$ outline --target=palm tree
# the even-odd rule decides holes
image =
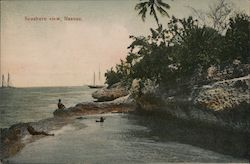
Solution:
[[[165,3],[161,0],[139,0],[142,1],[135,6],[135,10],[139,11],[139,13],[137,14],[141,15],[142,20],[145,21],[146,16],[148,8],[150,10],[149,14],[154,16],[155,19],[158,26],[159,28],[160,26],[159,21],[156,10],[157,11],[163,16],[165,16],[169,17],[169,15],[167,11],[165,10],[170,9],[170,8],[169,4]]]

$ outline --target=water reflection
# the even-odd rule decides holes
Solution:
[[[165,142],[170,141],[188,144],[211,150],[221,153],[231,155],[237,157],[242,157],[250,159],[250,134],[246,132],[239,132],[224,128],[220,127],[210,126],[203,124],[199,122],[193,122],[182,120],[177,119],[170,117],[166,114],[166,115],[162,112],[154,112],[145,114],[141,115],[135,115],[136,119],[132,118],[127,118],[132,120],[136,120],[135,124],[144,126],[150,129],[149,133],[143,135],[149,135],[153,140],[160,142]]]

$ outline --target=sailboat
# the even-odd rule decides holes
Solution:
[[[5,77],[6,76],[2,75],[2,81],[1,88],[14,88],[11,83],[10,76],[9,72],[8,75],[7,82],[5,81]]]
[[[6,83],[4,75],[2,75],[2,83],[1,88],[5,88],[7,86]]]
[[[93,81],[93,85],[88,85],[89,88],[93,89],[98,88],[102,88],[106,86],[104,85],[97,85],[96,82],[95,72],[94,71]],[[100,67],[99,69],[99,77],[98,75],[99,79],[99,83],[101,80],[101,76]]]

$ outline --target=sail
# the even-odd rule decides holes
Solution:
[[[7,87],[10,87],[10,74],[8,73],[7,83]]]
[[[7,80],[6,82],[5,77],[6,76],[2,75],[1,87],[4,88],[13,88],[13,86],[11,80],[10,75],[8,72]]]
[[[98,78],[100,84],[101,82],[101,77],[100,64],[99,67],[99,75]]]
[[[94,71],[93,83],[94,87],[96,85],[95,82],[95,73]]]
[[[4,75],[2,75],[2,87],[7,87],[7,83],[6,83]]]

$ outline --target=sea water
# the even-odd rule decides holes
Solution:
[[[4,160],[10,163],[119,163],[136,163],[179,162],[246,162],[246,159],[239,159],[229,155],[223,155],[231,153],[217,153],[216,151],[223,147],[225,141],[227,141],[227,149],[237,152],[232,144],[237,137],[242,143],[236,143],[236,148],[244,146],[245,135],[241,136],[222,132],[222,134],[217,130],[212,131],[202,128],[198,130],[192,126],[188,126],[178,120],[164,119],[163,123],[157,116],[145,116],[129,114],[105,114],[101,115],[82,116],[82,120],[76,119],[71,123],[58,130],[49,132],[56,135],[41,138],[30,144],[28,140],[33,136],[29,135],[23,139],[23,143],[27,143],[25,147],[17,154],[10,158]],[[0,107],[1,117],[0,122],[1,128],[10,126],[15,123],[24,122],[37,121],[46,118],[53,117],[53,112],[57,107],[57,102],[59,97],[67,107],[72,106],[80,102],[94,101],[90,94],[95,90],[84,87],[59,87],[37,88],[26,88],[4,89],[0,89]],[[102,116],[106,118],[105,123],[100,123],[94,122]],[[231,139],[226,136],[236,136]]]
[[[138,116],[123,114],[105,114],[103,115],[98,115],[86,116],[81,120],[76,119],[74,122],[65,126],[61,130],[51,131],[56,135],[53,137],[46,137],[27,145],[21,152],[12,158],[7,159],[9,163],[66,163],[64,164],[73,163],[145,163],[184,162],[242,162],[247,161],[234,158],[230,156],[217,153],[204,149],[186,144],[170,141],[163,141],[156,135],[151,135],[151,129],[138,123]],[[100,118],[100,116],[106,117],[105,123],[98,123],[94,121]]]
[[[53,117],[53,112],[57,107],[58,99],[61,99],[63,104],[67,107],[73,106],[77,104],[77,103],[89,101],[93,101],[95,100],[91,97],[91,93],[95,90],[89,89],[86,85],[81,87],[46,87],[24,88],[8,88],[0,89],[0,128],[6,128],[14,124],[22,122],[29,122],[36,121],[47,118]]]

